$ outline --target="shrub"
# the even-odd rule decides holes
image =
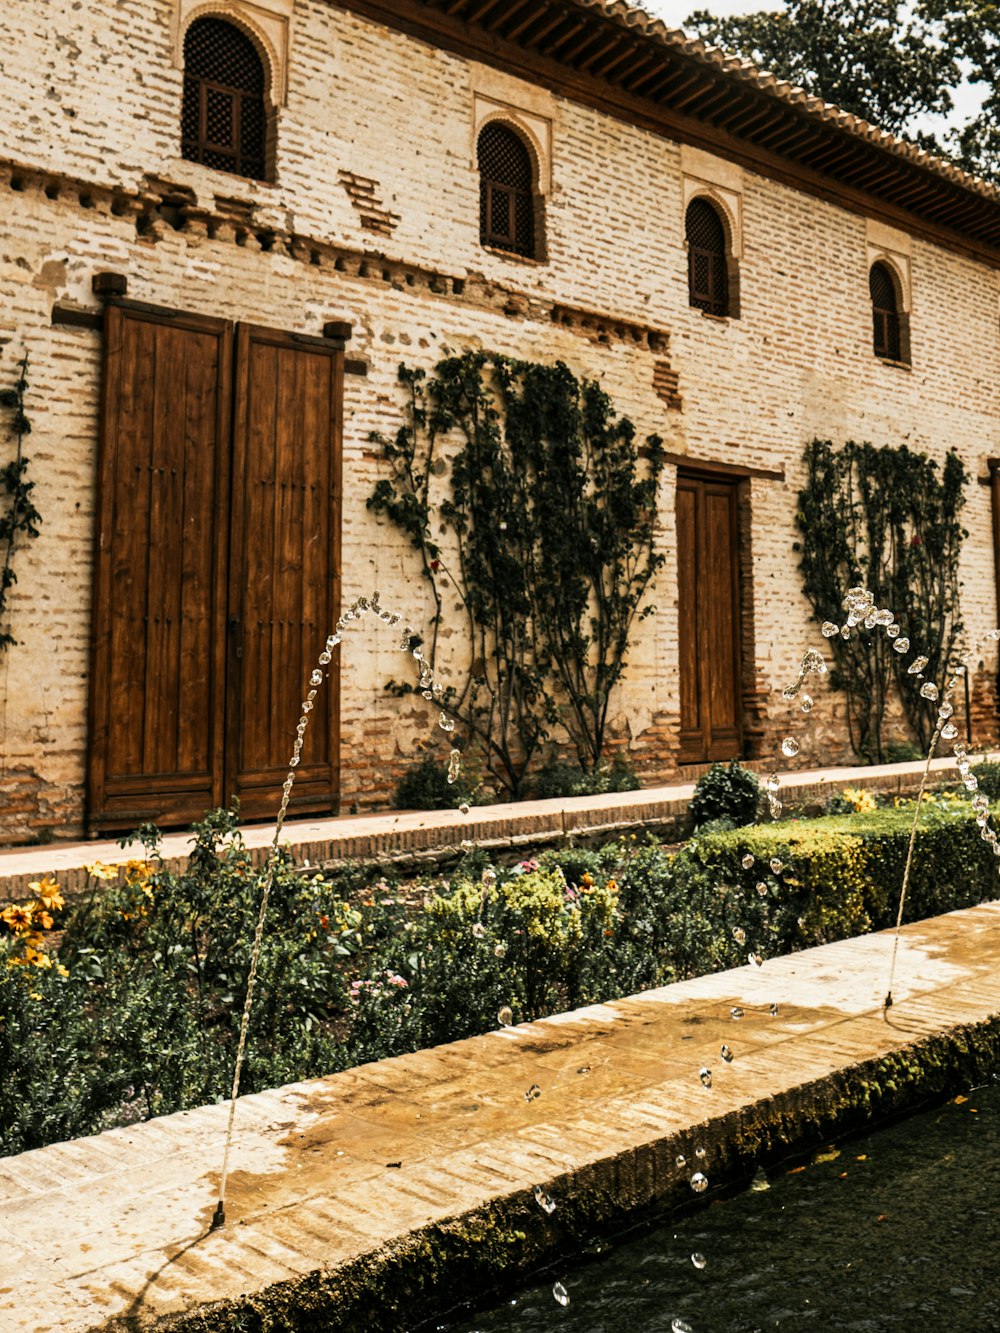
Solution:
[[[454,783],[448,783],[447,767],[431,756],[427,756],[408,770],[397,785],[395,796],[395,809],[435,810],[455,808],[470,800],[469,790],[461,778]]]
[[[696,830],[709,822],[721,818],[731,819],[736,826],[748,825],[756,819],[760,795],[760,787],[756,775],[733,760],[728,765],[716,763],[698,779],[689,808]]]
[[[976,765],[971,771],[978,781],[980,791],[987,796],[990,801],[1000,800],[1000,763],[987,761]]]
[[[547,763],[539,772],[533,783],[533,796],[540,799],[597,794],[637,790],[640,784],[631,766],[624,757],[617,756],[610,766],[602,766],[591,772],[587,772],[578,765],[554,762]]]
[[[887,763],[897,763],[918,761],[924,758],[924,753],[917,742],[909,740],[902,741],[890,741],[885,746],[885,755]]]

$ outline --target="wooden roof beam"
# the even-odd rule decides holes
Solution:
[[[593,71],[596,77],[607,79],[612,72],[637,53],[635,41],[630,35],[621,37],[615,49],[608,54],[614,56],[601,69]],[[588,72],[593,61],[589,61],[580,67],[580,72]],[[640,51],[639,54],[648,59],[650,54],[646,51]]]
[[[575,62],[579,55],[587,51],[595,42],[599,45],[608,43],[613,40],[614,34],[610,38],[606,29],[600,28],[596,29],[590,25],[580,38],[568,48],[561,51],[559,59],[576,68]]]
[[[579,32],[587,26],[587,21],[585,17],[571,22],[565,33],[557,33],[552,42],[540,52],[547,58],[562,61],[561,51]]]
[[[541,21],[537,29],[532,30],[530,24],[524,33],[519,44],[539,51],[540,44],[550,33],[565,22],[565,13],[558,11],[545,22],[546,10],[538,16]]]
[[[617,34],[612,34],[608,39],[598,44],[596,48],[582,60],[577,60],[574,67],[579,74],[590,72],[597,63],[620,49],[623,44],[628,47],[628,38],[623,38]],[[600,77],[599,70],[594,72]]]
[[[669,67],[665,69],[661,64],[628,86],[625,90],[634,96],[644,97],[650,96],[654,90],[658,91],[666,84],[673,82],[673,86],[667,89],[665,96],[670,97],[702,82],[703,75],[701,70],[690,71],[678,79],[676,71]]]
[[[651,67],[662,68],[662,56],[660,52],[653,52],[647,49],[637,49],[631,61],[622,68],[622,60],[628,61],[628,54],[613,62],[600,76],[619,85],[624,86],[626,80],[642,72],[648,72]],[[613,71],[615,78],[611,78]]]
[[[526,15],[519,22],[515,22],[502,30],[504,38],[509,41],[515,41],[534,23],[544,18],[548,10],[545,6],[540,7],[537,0],[528,0],[527,4],[517,9],[509,18],[513,19],[522,12]]]
[[[757,98],[748,94],[726,115],[716,115],[711,122],[717,127],[728,131],[740,137],[746,137],[750,131],[766,121],[773,118],[774,110],[772,105],[761,106]],[[741,120],[743,107],[754,109],[756,113]]]

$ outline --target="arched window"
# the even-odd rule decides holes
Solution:
[[[267,119],[264,64],[253,43],[239,28],[221,19],[208,17],[192,22],[184,41],[184,86],[182,116],[182,157],[217,169],[260,180],[265,179]]]
[[[710,314],[724,316],[730,313],[726,235],[722,220],[716,209],[704,198],[696,198],[689,205],[684,219],[688,254],[689,304]]]
[[[877,356],[896,361],[902,360],[901,347],[899,301],[896,281],[888,265],[877,261],[871,268],[869,282],[872,305],[873,333],[873,350]]]
[[[535,257],[535,206],[532,159],[524,142],[513,130],[493,120],[483,128],[478,138],[477,155],[480,178],[480,243],[529,257]]]

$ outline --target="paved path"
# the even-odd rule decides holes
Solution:
[[[721,1175],[737,1132],[755,1123],[801,1132],[851,1086],[850,1071],[879,1060],[952,1032],[963,1046],[969,1031],[1000,1014],[1000,902],[909,925],[902,936],[893,1008],[881,1009],[893,936],[884,932],[697,979],[622,1000],[240,1099],[226,1227],[207,1231],[217,1192],[226,1107],[209,1107],[0,1161],[0,1330],[11,1333],[142,1327],[162,1316],[243,1297],[318,1301],[347,1263],[388,1244],[397,1257],[408,1234],[433,1224],[437,1238],[460,1234],[455,1219],[479,1216],[485,1250],[491,1216],[520,1207],[523,1229],[502,1234],[510,1253],[552,1222],[531,1199],[532,1185],[548,1188],[566,1219],[596,1196],[633,1205],[686,1189],[696,1146],[705,1146],[704,1173]],[[331,1296],[329,1328],[408,1328],[414,1321],[386,1310],[359,1323],[333,1323],[343,1292]],[[920,1062],[902,1059],[876,1090],[885,1095]],[[731,1065],[718,1059],[723,1040],[736,1052]],[[714,1071],[710,1090],[698,1080],[702,1064]],[[523,1094],[535,1083],[541,1095],[528,1102]],[[746,1011],[738,1022],[729,1015],[734,1004]],[[679,1151],[690,1161],[682,1171],[674,1161]],[[875,1084],[859,1082],[867,1098]]]
[[[317,865],[336,860],[428,857],[459,846],[465,838],[490,849],[514,849],[520,845],[541,846],[572,833],[581,836],[600,831],[611,833],[646,825],[672,825],[684,820],[693,789],[693,781],[631,792],[474,807],[466,817],[456,810],[390,813],[288,821],[283,829],[283,841],[292,847],[297,862]],[[80,892],[88,885],[87,863],[122,864],[139,850],[123,850],[114,840],[0,850],[0,902],[28,895],[30,882],[51,873],[68,894]],[[923,762],[788,772],[780,774],[784,798],[801,802],[822,801],[845,786],[878,788],[890,793],[913,790],[919,783]],[[162,845],[163,859],[175,869],[183,865],[190,842],[188,832],[165,834]],[[245,842],[261,860],[273,840],[274,823],[243,826]],[[935,772],[955,771],[949,760],[934,760]]]

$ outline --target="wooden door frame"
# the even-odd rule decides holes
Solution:
[[[749,478],[721,466],[708,465],[700,468],[695,462],[693,466],[678,466],[675,482],[675,515],[676,511],[676,495],[683,482],[697,482],[699,500],[704,496],[703,486],[712,486],[723,489],[731,496],[730,515],[730,542],[734,556],[730,568],[730,588],[734,659],[732,663],[733,697],[733,711],[736,722],[735,757],[742,757],[745,740],[745,673],[742,606],[743,554],[740,526],[740,507]],[[707,735],[703,702],[702,707],[702,747],[698,756],[689,756],[681,747],[679,759],[682,764],[708,762],[709,739]],[[696,539],[698,547],[694,557],[700,562],[704,530],[703,506],[699,503],[696,521]],[[704,698],[703,681],[699,673],[699,698]],[[700,665],[704,657],[699,646],[696,657]],[[677,556],[679,564],[680,554],[678,545]]]
[[[342,591],[341,558],[342,548],[344,339],[298,334],[266,326],[242,322],[236,325],[233,352],[233,390],[231,472],[231,495],[237,494],[235,473],[246,436],[247,423],[249,358],[241,354],[242,345],[263,342],[282,348],[314,347],[331,355],[331,440],[330,481],[331,489],[329,550],[330,588],[328,606],[329,624],[326,635],[333,633],[340,614]],[[243,672],[233,668],[232,631],[242,609],[239,600],[243,569],[235,567],[233,555],[246,550],[244,529],[245,507],[231,501],[227,568],[226,609],[228,671],[226,678],[226,754],[223,762],[225,801],[231,800],[239,769],[238,729],[229,720],[241,717]],[[330,665],[327,686],[329,694],[327,748],[331,772],[329,812],[339,814],[340,796],[340,651],[337,647]],[[307,680],[298,683],[304,694],[308,688]],[[295,738],[288,736],[288,757]]]
[[[282,346],[314,346],[332,353],[331,410],[330,598],[331,634],[339,616],[342,592],[343,441],[345,345],[350,326],[336,326],[337,336],[321,337],[279,330],[121,298],[108,300],[102,322],[105,335],[94,484],[95,506],[85,772],[85,814],[88,833],[133,827],[150,817],[147,810],[107,810],[107,734],[114,701],[108,698],[113,582],[111,530],[118,445],[117,395],[120,391],[122,325],[127,318],[138,318],[220,335],[220,391],[218,395],[216,481],[219,511],[229,517],[215,544],[212,570],[214,636],[212,642],[213,716],[218,718],[211,745],[211,805],[221,805],[227,801],[225,788],[231,777],[226,750],[231,714],[230,657],[230,559],[234,505],[232,478],[237,411],[246,411],[234,379],[236,332],[280,341]],[[340,655],[337,649],[330,667],[327,745],[331,770],[330,811],[338,813],[340,781]],[[193,808],[178,819],[180,823],[199,818],[204,811]],[[136,797],[145,783],[136,779]]]
[[[112,546],[119,417],[117,403],[121,387],[122,330],[126,319],[145,320],[215,335],[219,338],[220,370],[215,432],[221,445],[217,451],[215,480],[220,503],[229,504],[229,439],[231,428],[232,323],[224,319],[121,299],[108,301],[103,319],[104,349],[99,405],[98,445],[96,454],[91,623],[89,657],[85,791],[85,826],[90,833],[129,827],[146,817],[143,811],[131,812],[124,803],[119,811],[108,811],[107,737],[114,701],[110,697],[111,603],[113,592]],[[214,544],[212,579],[213,608],[216,630],[211,659],[213,708],[224,703],[224,642],[217,629],[225,623],[225,572],[220,540]],[[212,738],[209,779],[212,803],[219,804],[222,793],[220,755],[225,726],[221,708],[217,708],[219,723]],[[147,786],[147,779],[135,779],[136,797]]]

